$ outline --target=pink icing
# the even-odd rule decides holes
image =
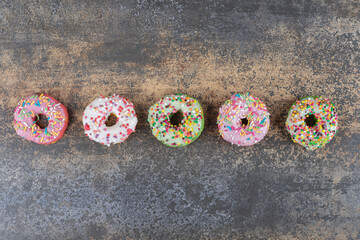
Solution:
[[[225,140],[230,142],[239,146],[250,146],[262,140],[267,133],[270,125],[269,114],[265,105],[265,104],[258,99],[248,94],[245,95],[237,94],[232,96],[230,100],[226,101],[219,111],[218,121],[217,121],[220,134]],[[242,119],[246,119],[248,120],[248,125],[242,125]]]
[[[14,112],[14,127],[18,135],[28,140],[41,144],[50,144],[55,142],[61,138],[65,131],[67,127],[68,123],[68,113],[66,107],[50,96],[45,94],[39,95],[33,95],[23,99],[20,101]],[[39,114],[45,115],[48,119],[48,126],[43,129],[36,124],[36,120]]]

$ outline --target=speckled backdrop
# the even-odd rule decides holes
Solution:
[[[239,1],[221,0],[205,1],[147,0],[99,1],[1,0],[0,8],[0,239],[360,239],[360,163],[359,158],[360,130],[359,112],[360,40],[360,8],[358,0],[287,0]],[[205,111],[206,125],[202,135],[192,144],[187,147],[175,149],[164,146],[153,137],[146,121],[148,107],[158,98],[173,92],[184,92],[199,99]],[[311,94],[329,97],[337,107],[340,124],[339,133],[327,146],[311,153],[292,142],[284,126],[288,109],[296,99]],[[125,143],[108,148],[91,141],[84,135],[81,121],[82,112],[88,103],[100,94],[107,95],[117,92],[134,102],[139,119],[137,130]],[[63,138],[52,146],[41,146],[19,138],[12,127],[13,111],[18,101],[29,94],[43,92],[51,95],[68,107],[70,124]],[[216,119],[220,105],[236,92],[244,93],[248,92],[264,101],[270,110],[272,124],[268,134],[259,144],[247,148],[233,146],[218,136]]]

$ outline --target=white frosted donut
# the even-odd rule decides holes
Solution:
[[[105,97],[101,96],[92,101],[86,108],[83,114],[83,123],[86,135],[92,140],[108,146],[112,143],[120,143],[126,140],[131,133],[134,132],[138,121],[134,108],[133,104],[125,98],[118,95],[114,95],[111,97]],[[115,125],[111,126],[107,126],[106,122],[111,115],[116,117],[116,121]]]

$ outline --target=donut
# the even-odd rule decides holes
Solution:
[[[233,144],[240,146],[249,146],[257,143],[262,140],[267,133],[270,125],[269,113],[264,103],[257,98],[252,96],[248,93],[244,95],[240,94],[234,95],[221,106],[217,120],[219,132],[223,139]]]
[[[329,99],[317,96],[308,96],[294,102],[290,109],[286,122],[286,127],[293,141],[300,144],[310,151],[322,147],[332,139],[336,134],[338,130],[338,117],[334,106]]]
[[[18,135],[28,140],[36,143],[45,145],[54,143],[62,137],[68,125],[68,121],[69,119],[66,107],[50,96],[46,94],[35,95],[37,94],[21,99],[14,111],[14,127]]]
[[[86,108],[83,114],[83,125],[85,130],[85,134],[92,140],[100,143],[109,146],[113,143],[120,143],[126,140],[133,131],[134,133],[138,120],[134,108],[134,106],[130,101],[123,97],[114,94],[112,97],[105,97],[101,96],[92,101]]]
[[[152,130],[153,135],[160,141],[166,145],[172,147],[180,147],[188,145],[197,139],[200,135],[204,127],[204,119],[202,107],[197,100],[184,94],[172,94],[158,100],[155,104],[150,107],[148,117],[148,121]]]

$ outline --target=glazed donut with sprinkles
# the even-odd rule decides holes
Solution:
[[[202,107],[197,100],[184,94],[172,94],[158,100],[155,104],[150,107],[148,117],[148,121],[152,130],[153,135],[167,146],[176,147],[186,146],[196,140],[200,135],[204,127],[204,119]]]
[[[297,101],[291,106],[286,123],[286,127],[294,142],[299,143],[307,149],[312,150],[322,147],[332,139],[336,134],[338,130],[338,117],[334,105],[326,98],[315,96],[308,96]]]
[[[66,107],[50,96],[46,94],[35,95],[35,94],[21,100],[15,109],[14,114],[14,127],[18,135],[30,141],[40,144],[52,144],[59,140],[63,135],[68,125],[68,121],[69,119]]]
[[[108,146],[112,144],[120,143],[126,140],[132,132],[134,132],[138,121],[133,104],[125,98],[115,94],[110,97],[105,97],[101,96],[92,101],[86,108],[83,114],[83,123],[86,135],[92,140]]]
[[[247,93],[246,95],[240,94],[233,95],[230,100],[227,100],[220,109],[217,121],[220,135],[227,141],[238,146],[249,146],[257,143],[262,140],[268,131],[270,124],[269,114],[265,105],[263,102]]]

